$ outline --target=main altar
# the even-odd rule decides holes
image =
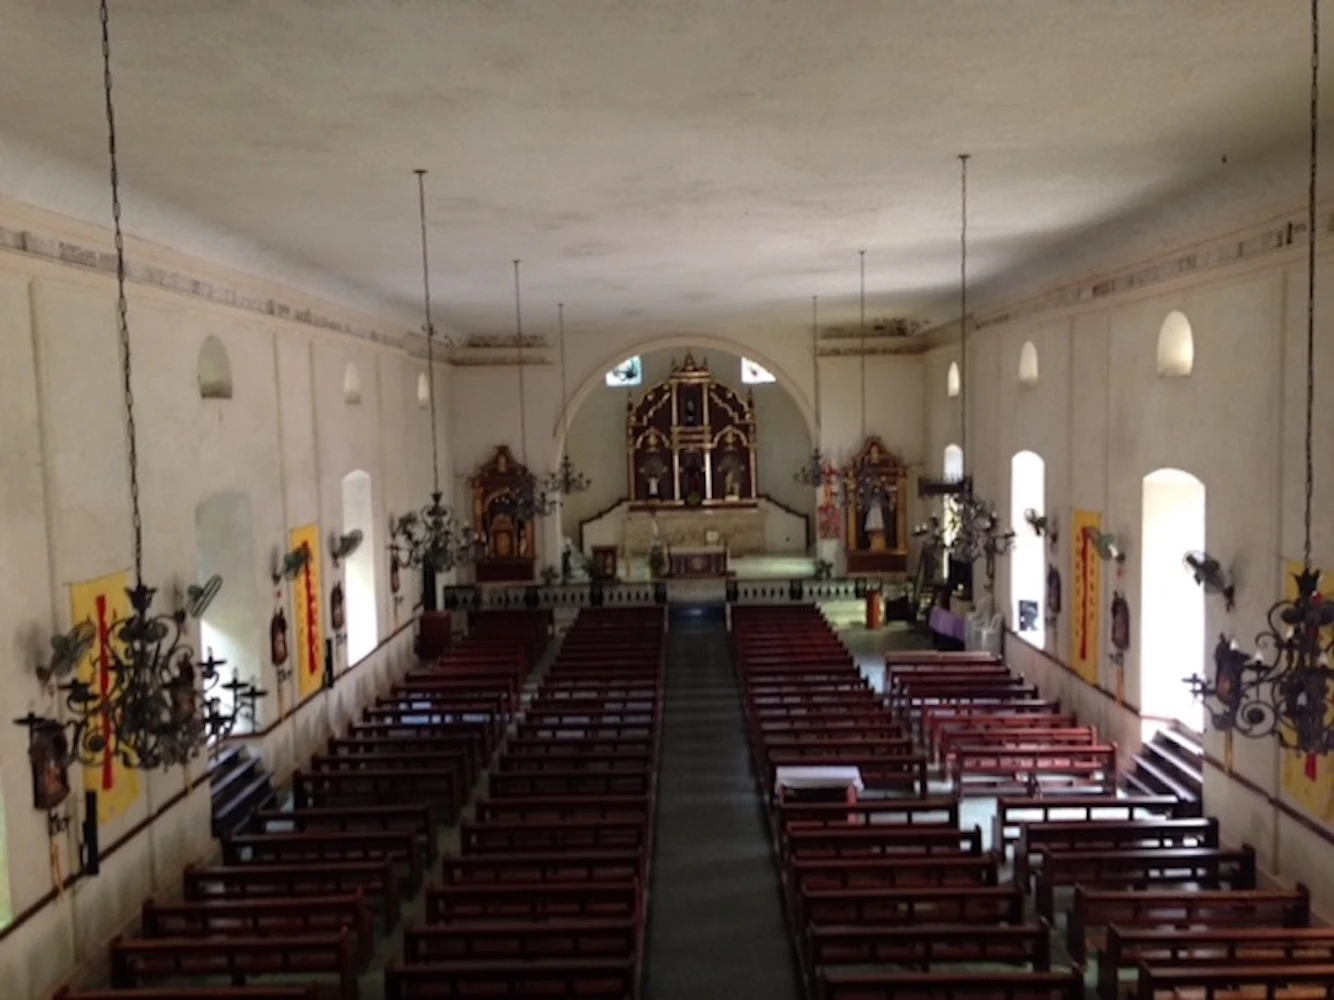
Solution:
[[[763,552],[765,541],[764,515],[758,508],[755,401],[711,377],[706,360],[698,363],[689,352],[680,365],[673,363],[669,378],[649,388],[639,400],[627,399],[626,431],[628,507],[624,524],[623,550],[631,557],[646,555],[656,544],[664,549],[673,575],[720,575],[726,572],[727,555]]]

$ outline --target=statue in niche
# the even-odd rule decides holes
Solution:
[[[655,500],[661,498],[660,483],[666,472],[666,466],[663,460],[656,452],[648,457],[640,471],[645,478],[648,491],[648,497]]]
[[[706,483],[703,465],[700,453],[696,451],[684,452],[682,458],[681,480],[682,486],[682,498],[686,506],[699,506],[703,501],[706,495]]]
[[[683,402],[683,425],[690,427],[699,426],[700,422],[698,403],[696,399],[693,395],[687,395]]]
[[[883,494],[878,490],[873,493],[864,523],[864,528],[871,551],[884,551],[886,547],[884,508]]]
[[[734,448],[729,448],[719,464],[719,469],[723,474],[724,498],[728,500],[738,500],[741,496],[741,478],[742,464]]]

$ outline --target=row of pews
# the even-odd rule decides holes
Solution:
[[[456,822],[517,709],[526,677],[548,640],[549,618],[528,614],[484,617],[472,634],[429,668],[411,671],[293,776],[291,808],[260,808],[239,830],[221,840],[221,863],[186,868],[180,901],[144,901],[138,935],[117,937],[110,945],[110,986],[106,989],[61,991],[59,1000],[291,1000],[318,997],[358,1000],[359,980],[372,956],[376,924],[391,932],[399,923],[402,898],[419,890],[428,867],[438,862],[440,827]]]
[[[577,997],[587,1000],[628,1000],[639,995],[652,846],[663,693],[664,616],[661,608],[645,609],[589,609],[580,613],[530,703],[525,705],[488,778],[488,791],[460,827],[458,852],[443,859],[441,881],[426,890],[426,922],[405,929],[403,956],[385,971],[386,1000],[470,997],[506,998]]]
[[[877,1000],[881,998],[1036,1000],[1078,1000],[1092,981],[1103,1000],[1129,995],[1147,1000],[1255,991],[1261,996],[1334,996],[1334,931],[1312,927],[1307,890],[1258,890],[1254,850],[1221,845],[1216,821],[1198,815],[1198,804],[1164,796],[1124,795],[1117,780],[1116,749],[993,659],[966,654],[905,653],[887,657],[883,698],[873,691],[815,608],[737,608],[733,620],[737,665],[743,685],[756,772],[764,781],[791,929],[808,995],[824,1000]],[[841,790],[802,798],[800,776],[822,766],[859,767],[873,765],[855,802]],[[930,780],[907,780],[920,756]],[[989,828],[960,822],[992,810]],[[884,760],[915,761],[895,769]]]

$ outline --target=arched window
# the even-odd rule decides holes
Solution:
[[[948,398],[955,398],[959,396],[961,387],[961,378],[960,369],[958,363],[952,361],[947,372],[947,382],[946,389]]]
[[[1143,715],[1178,720],[1197,732],[1203,728],[1203,709],[1181,679],[1206,670],[1205,591],[1182,566],[1186,552],[1206,549],[1206,488],[1200,479],[1179,469],[1163,468],[1143,477],[1142,504],[1140,651],[1140,702]]]
[[[1193,334],[1191,326],[1186,316],[1178,311],[1172,311],[1165,318],[1160,329],[1157,345],[1157,372],[1162,377],[1184,377],[1192,374],[1194,355]]]
[[[347,649],[347,665],[352,665],[374,650],[378,642],[378,604],[375,577],[376,554],[378,550],[376,539],[371,475],[359,470],[345,476],[342,483],[343,533],[362,531],[362,543],[343,562],[345,594]]]
[[[743,384],[760,384],[773,383],[777,381],[776,377],[765,368],[753,360],[743,357],[741,361],[741,379]]]
[[[197,374],[200,397],[206,399],[231,399],[233,394],[233,380],[229,358],[223,343],[215,336],[211,335],[206,337],[200,349],[197,364]]]
[[[1037,384],[1039,377],[1039,365],[1037,349],[1031,341],[1026,341],[1021,348],[1019,359],[1018,378],[1021,384],[1027,386],[1033,386]]]
[[[267,634],[263,617],[264,600],[256,581],[253,530],[253,512],[250,498],[245,492],[225,490],[207,497],[195,507],[197,569],[200,583],[215,575],[222,577],[223,585],[199,619],[200,650],[225,662],[219,669],[222,684],[234,679],[263,686],[261,664],[267,662],[266,652],[261,649],[262,637]],[[240,729],[248,730],[249,720],[241,720]],[[256,717],[255,724],[262,726],[264,719]],[[263,701],[256,711],[263,712]]]
[[[605,379],[606,385],[613,387],[630,387],[640,385],[643,379],[642,362],[640,356],[636,355],[627,359],[606,372]]]
[[[948,574],[948,550],[957,537],[959,528],[959,507],[957,498],[953,496],[945,496],[943,502],[942,533],[946,550],[944,554],[944,571]],[[943,455],[942,472],[944,480],[954,481],[962,479],[964,471],[963,452],[961,447],[952,443],[945,447]]]
[[[429,408],[430,400],[430,383],[428,375],[425,371],[418,374],[416,394],[418,406],[423,409]]]
[[[1046,576],[1044,538],[1038,535],[1028,523],[1026,514],[1030,509],[1039,517],[1045,516],[1045,464],[1042,457],[1031,451],[1020,451],[1013,456],[1011,466],[1011,529],[1016,533],[1010,556],[1010,597],[1013,629],[1022,639],[1039,648],[1045,648],[1045,592]]]
[[[343,384],[343,392],[345,403],[355,405],[360,404],[362,400],[362,386],[359,372],[355,364],[349,360],[345,368]]]

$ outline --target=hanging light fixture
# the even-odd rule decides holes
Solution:
[[[108,3],[100,1],[105,109],[116,267],[118,332],[128,447],[128,464],[133,536],[134,586],[127,591],[131,614],[112,622],[103,648],[102,673],[96,684],[76,678],[59,684],[69,716],[64,722],[30,713],[15,722],[29,729],[30,744],[40,736],[57,736],[65,751],[61,765],[74,761],[93,765],[115,757],[126,767],[147,770],[183,765],[199,756],[212,742],[230,734],[238,720],[253,720],[256,703],[265,692],[235,678],[222,683],[219,668],[225,663],[211,656],[197,660],[185,634],[189,619],[201,617],[222,583],[216,576],[202,587],[191,587],[187,598],[170,614],[153,614],[154,589],[143,580],[143,529],[139,495],[138,462],[126,280],[112,78]],[[54,659],[48,676],[72,674],[78,661],[69,656]],[[52,648],[86,651],[91,648],[84,640],[64,645],[60,636]],[[88,625],[80,623],[70,635],[88,637]],[[230,704],[225,707],[218,689],[227,694]]]
[[[812,368],[814,381],[815,435],[814,445],[808,459],[798,468],[793,477],[795,482],[814,488],[818,488],[832,481],[835,476],[835,470],[827,455],[821,448],[821,420],[818,333],[818,296],[812,296]]]
[[[1011,552],[1015,537],[1014,530],[1003,530],[1000,516],[994,507],[973,492],[971,477],[966,473],[969,460],[967,402],[969,386],[967,375],[967,246],[968,205],[967,172],[970,154],[960,154],[961,229],[960,234],[960,433],[963,466],[961,476],[957,483],[947,483],[941,492],[955,497],[954,509],[951,513],[953,534],[951,553],[956,558],[970,563],[983,558],[989,588],[994,586],[996,559]]]
[[[1310,9],[1311,69],[1309,132],[1310,140],[1307,216],[1306,388],[1305,395],[1303,562],[1301,571],[1294,575],[1297,596],[1279,601],[1270,608],[1265,629],[1257,636],[1257,654],[1247,654],[1226,636],[1221,636],[1214,652],[1215,671],[1213,679],[1196,675],[1186,680],[1193,693],[1203,700],[1215,730],[1255,738],[1276,737],[1281,746],[1304,753],[1323,755],[1334,751],[1334,725],[1330,717],[1330,697],[1334,681],[1329,659],[1334,646],[1328,630],[1334,625],[1334,605],[1325,601],[1319,589],[1321,572],[1313,567],[1312,552],[1315,307],[1319,114],[1319,0],[1312,0]]]
[[[472,530],[461,522],[453,509],[444,503],[440,482],[437,434],[433,345],[436,333],[432,322],[427,229],[424,186],[425,169],[417,169],[424,300],[428,368],[427,373],[431,432],[433,485],[430,502],[419,511],[411,511],[391,520],[391,553],[410,568],[429,567],[435,573],[447,572],[470,561],[476,549]]]
[[[524,359],[524,336],[522,326],[520,271],[520,259],[513,262],[514,280],[520,428],[520,460],[523,470],[517,483],[510,490],[509,505],[516,519],[523,522],[531,522],[554,513],[557,505],[556,497],[547,491],[528,467],[526,424],[526,405]]]
[[[898,488],[897,480],[885,474],[883,469],[852,461],[844,470],[845,488],[854,493],[859,509],[866,510],[894,501]],[[860,250],[859,255],[860,286],[859,297],[860,319],[860,332],[859,336],[861,440],[864,444],[867,437],[866,396],[866,339],[865,250]]]
[[[558,323],[560,347],[560,374],[562,393],[562,415],[564,451],[557,470],[544,478],[542,486],[545,493],[552,497],[569,496],[586,492],[591,486],[591,480],[576,468],[570,454],[568,399],[566,379],[564,306],[561,302],[558,306]]]

